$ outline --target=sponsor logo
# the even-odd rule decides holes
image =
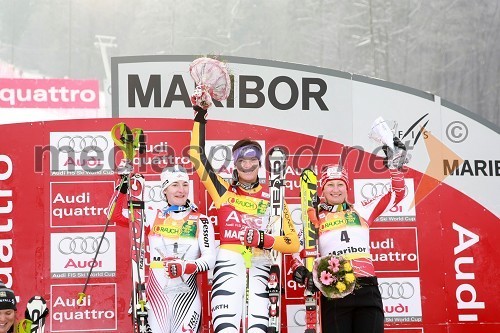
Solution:
[[[99,109],[99,89],[97,80],[46,79],[14,79],[2,78],[2,88],[0,88],[0,107],[23,108],[62,108],[95,109]]]
[[[83,136],[79,135],[70,136],[66,135],[60,138],[57,143],[57,149],[61,152],[71,152],[80,153],[84,151],[104,151],[108,149],[109,143],[106,137],[99,135],[94,136],[88,135]]]
[[[361,187],[361,191],[360,193],[362,197],[364,200],[368,200],[378,196],[384,195],[389,192],[390,192],[391,188],[391,183],[389,182],[367,182]],[[408,194],[408,188],[405,183],[405,198]]]
[[[256,210],[257,208],[257,203],[256,205],[253,201],[247,200],[243,200],[239,198],[231,197],[229,198],[228,199],[228,203],[232,206],[238,209],[239,208],[245,211],[252,210]]]
[[[51,227],[68,227],[72,228],[76,227],[104,225],[108,213],[109,197],[108,193],[114,189],[115,185],[113,181],[94,181],[89,182],[85,181],[59,182],[50,182],[50,209],[51,213],[50,217]]]
[[[304,326],[306,325],[306,321],[305,316],[306,314],[304,309],[300,309],[296,311],[293,316],[293,323],[297,326]]]
[[[225,310],[229,309],[229,308],[228,304],[221,304],[217,305],[211,308],[212,312],[214,311],[221,310]]]
[[[414,226],[406,228],[402,227],[390,228],[370,228],[370,246],[371,258],[374,263],[377,272],[419,272],[419,258],[417,244],[417,230]]]
[[[402,141],[409,140],[413,140],[413,142],[409,142],[409,144],[407,144],[407,148],[413,148],[422,136],[425,140],[428,138],[430,131],[426,130],[426,127],[430,120],[425,118],[430,114],[428,113],[418,119],[412,124],[409,127],[405,132],[401,131],[397,131],[397,135]]]
[[[112,283],[92,283],[87,285],[87,295],[80,303],[74,296],[82,290],[83,284],[77,284],[52,285],[50,290],[51,300],[49,306],[51,310],[48,317],[51,327],[51,332],[62,332],[75,331],[76,326],[80,332],[103,331],[117,331],[117,293],[116,284]]]
[[[200,220],[202,221],[203,239],[204,245],[207,249],[209,246],[209,222],[207,218],[200,218]]]
[[[415,295],[415,288],[411,283],[407,282],[383,282],[379,284],[379,289],[381,293],[382,299],[409,299]]]
[[[458,319],[461,322],[476,322],[480,321],[477,315],[482,314],[481,310],[486,310],[486,303],[482,301],[478,301],[478,295],[475,286],[477,283],[475,276],[474,269],[470,269],[474,266],[474,256],[466,256],[466,253],[475,253],[478,252],[468,250],[473,246],[480,241],[480,236],[458,224],[453,222],[452,227],[458,236],[458,242],[453,251],[455,258],[454,264],[455,270],[455,281],[458,285],[455,292],[456,302],[456,307],[459,312]]]
[[[200,316],[195,310],[193,314],[191,317],[187,326],[186,325],[184,322],[181,328],[182,332],[187,332],[194,333],[197,329],[198,328],[200,319]]]
[[[108,238],[88,236],[85,237],[77,236],[75,237],[65,237],[60,240],[58,245],[58,249],[60,253],[65,255],[76,254],[95,254],[99,247],[99,254],[106,253],[110,248],[110,242]]]
[[[93,277],[114,277],[116,274],[116,234],[113,232],[107,232],[104,238],[101,232],[90,232],[86,233],[52,233],[50,236],[50,270],[51,278],[87,278],[89,272],[89,268],[93,268],[91,275]]]
[[[13,260],[15,253],[13,245],[13,241],[14,233],[12,232],[14,221],[20,221],[14,217],[13,211],[15,204],[17,208],[17,203],[23,204],[18,200],[14,200],[14,195],[22,192],[17,189],[14,182],[4,180],[10,180],[14,170],[14,165],[11,158],[7,155],[0,154],[0,182],[2,185],[2,190],[0,190],[0,196],[2,203],[0,209],[0,216],[2,220],[0,228],[0,241],[2,249],[0,252],[0,260],[2,264],[0,268],[0,276],[2,281],[8,286],[12,286],[14,280],[12,275],[13,267]]]
[[[177,237],[179,234],[182,228],[175,226],[174,226],[154,225],[152,232],[166,237]]]
[[[386,323],[387,322],[422,322],[422,311],[419,277],[400,277],[398,278],[379,278],[379,289],[382,297]]]
[[[112,174],[114,167],[114,155],[115,149],[109,132],[50,132],[50,146],[48,147],[51,153],[50,165],[51,167],[51,175],[63,175]],[[48,148],[43,147],[34,154],[38,155]]]

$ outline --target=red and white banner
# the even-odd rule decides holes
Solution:
[[[2,68],[10,68],[0,64],[0,118],[0,124],[20,123],[24,122],[58,120],[65,119],[100,118],[110,116],[110,112],[106,112],[105,107],[106,103],[104,99],[105,94],[99,90],[99,81],[94,79],[86,80],[51,78],[35,78],[13,77],[8,73],[2,73]]]
[[[409,193],[400,204],[382,215],[373,225],[370,245],[383,299],[387,333],[433,333],[498,332],[499,295],[494,288],[500,260],[499,218],[500,156],[496,146],[500,145],[498,127],[477,120],[464,110],[429,94],[346,73],[309,67],[250,59],[230,58],[235,81],[233,99],[209,110],[207,129],[207,154],[215,165],[225,158],[225,147],[246,136],[260,141],[267,150],[280,144],[288,151],[285,193],[297,231],[301,232],[298,179],[301,169],[308,167],[319,169],[323,164],[338,162],[342,154],[353,185],[349,190],[349,201],[359,201],[387,190],[388,172],[382,167],[380,150],[367,137],[371,122],[378,116],[399,122],[397,135],[410,147],[411,158],[405,182]],[[113,105],[116,119],[83,119],[1,125],[3,140],[0,150],[0,278],[20,296],[20,310],[32,295],[39,294],[46,298],[51,311],[47,323],[49,332],[132,332],[128,313],[131,289],[129,228],[112,223],[102,240],[108,204],[113,192],[115,157],[108,131],[115,123],[123,121],[131,128],[142,127],[147,137],[147,153],[134,159],[134,167],[146,177],[146,214],[149,222],[163,205],[159,192],[159,173],[164,166],[178,163],[191,170],[188,151],[193,112],[185,98],[192,85],[188,72],[190,57],[140,57],[131,59],[114,58]],[[283,332],[304,332],[303,287],[292,281],[288,254],[284,260]],[[192,173],[191,199],[207,214],[217,230],[217,220],[212,202],[196,174]],[[203,330],[210,331],[210,273],[199,278],[203,288]],[[75,303],[90,266],[94,269],[87,289],[88,301],[80,306]],[[103,248],[94,262],[96,243],[101,240]],[[230,164],[221,172],[231,172]]]
[[[58,79],[37,79],[15,78],[0,78],[0,108],[25,108],[42,109],[47,108],[82,109],[89,108],[94,109],[99,108],[99,85],[97,80],[80,80]]]

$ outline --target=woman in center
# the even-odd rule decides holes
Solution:
[[[191,160],[200,178],[212,199],[217,210],[218,222],[220,234],[220,246],[216,259],[211,297],[212,320],[215,333],[239,333],[243,310],[248,310],[243,322],[246,332],[256,333],[266,332],[269,319],[269,300],[267,288],[270,266],[267,260],[254,260],[258,257],[265,257],[265,252],[271,250],[287,253],[297,252],[299,248],[299,240],[286,204],[285,203],[282,220],[270,217],[268,186],[260,183],[258,175],[259,169],[262,165],[263,151],[258,142],[248,139],[239,140],[232,148],[233,160],[235,167],[233,179],[231,183],[216,174],[207,158],[205,150],[206,110],[198,106],[193,106],[196,113],[192,134],[190,152]],[[276,236],[267,233],[268,224],[278,221],[282,222],[282,236]]]

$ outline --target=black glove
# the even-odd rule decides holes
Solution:
[[[407,149],[404,143],[397,137],[393,137],[393,143],[396,151],[392,151],[387,145],[383,145],[382,148],[386,156],[383,161],[385,166],[388,168],[392,168],[390,164],[396,164],[392,167],[396,166],[400,170],[407,161],[406,154]]]
[[[121,175],[122,179],[121,183],[117,186],[116,190],[119,190],[121,194],[126,194],[128,190],[128,184],[129,180],[128,175]]]
[[[207,110],[206,110],[199,106],[194,104],[193,109],[195,112],[195,114],[194,121],[197,122],[205,124],[207,122],[206,117],[207,119]]]
[[[297,267],[293,272],[293,280],[296,282],[304,285],[306,289],[313,293],[317,292],[319,290],[315,285],[313,279],[312,274],[307,268],[303,266],[302,266]]]
[[[393,139],[393,143],[395,147],[399,148],[405,151],[407,150],[405,144],[403,142],[402,143],[398,137],[394,137]]]
[[[399,138],[395,137],[393,137],[393,141],[394,147],[396,147],[398,148],[406,151],[406,146],[401,142]],[[387,145],[383,145],[382,148],[386,156],[386,158],[392,158],[392,156],[393,152],[389,148]]]

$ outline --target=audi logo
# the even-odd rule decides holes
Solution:
[[[86,136],[74,135],[76,136],[64,136],[60,138],[58,142],[57,147],[59,151],[72,152],[79,153],[85,150],[88,151],[105,151],[108,147],[109,144],[107,138],[101,135],[93,136],[88,135]]]
[[[303,225],[302,216],[302,211],[300,206],[298,206],[291,209],[291,215],[293,223],[297,226],[301,226]],[[287,205],[289,206],[289,210],[292,206],[292,205]]]
[[[149,186],[151,185],[145,185],[144,190],[144,201],[147,202],[160,202],[164,201],[163,193],[162,193],[161,189],[161,185]]]
[[[409,282],[384,282],[379,284],[379,289],[381,293],[383,299],[409,299],[413,297],[415,293],[415,289],[413,285]]]
[[[298,309],[295,313],[293,317],[293,320],[296,326],[306,326],[306,320],[305,315],[306,317],[305,310],[303,309]]]
[[[69,237],[65,237],[59,241],[58,248],[59,252],[65,255],[74,254],[92,254],[96,253],[97,249],[102,238],[101,236],[97,237],[89,236],[85,237],[79,236],[75,237],[71,237],[67,236]],[[101,246],[99,250],[99,254],[106,253],[110,248],[110,242],[107,238],[103,238]]]
[[[372,198],[376,196],[383,195],[387,193],[391,190],[391,184],[390,182],[384,183],[380,182],[374,183],[369,182],[369,183],[364,184],[361,189],[361,195],[365,201]],[[406,184],[405,187],[405,197],[407,194],[408,190]]]

